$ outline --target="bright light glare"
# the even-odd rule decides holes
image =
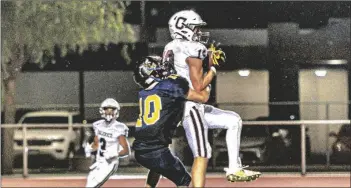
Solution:
[[[315,75],[319,77],[323,77],[326,76],[327,72],[328,71],[324,70],[320,69],[321,70],[315,70]]]
[[[239,70],[238,73],[240,76],[245,77],[249,76],[250,72],[250,70]]]
[[[330,60],[329,59],[328,64],[334,65],[345,64],[348,62],[345,60],[340,59],[342,60]]]

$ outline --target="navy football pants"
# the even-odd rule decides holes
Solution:
[[[174,156],[171,152],[168,147],[167,148],[163,148],[153,151],[146,152],[140,151],[135,151],[135,158],[139,164],[152,171],[162,175],[163,176],[167,178],[173,182],[178,186],[189,186],[189,185],[191,181],[191,177],[178,157]]]

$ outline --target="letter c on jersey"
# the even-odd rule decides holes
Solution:
[[[159,120],[162,107],[161,98],[157,95],[151,95],[147,97],[146,97],[144,101],[144,105],[142,107],[142,101],[141,97],[139,100],[139,104],[140,112],[139,119],[137,120],[136,127],[141,127],[142,125],[142,119],[146,125],[152,125],[156,123]],[[151,103],[152,103],[154,108],[152,113],[151,110]]]

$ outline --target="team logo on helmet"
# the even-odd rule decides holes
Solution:
[[[172,38],[174,39],[178,38],[178,39],[182,38],[187,40],[192,41],[200,42],[205,44],[208,42],[209,36],[209,32],[201,32],[200,27],[207,25],[197,13],[192,10],[185,10],[176,13],[171,17],[168,23],[169,25],[169,30]]]

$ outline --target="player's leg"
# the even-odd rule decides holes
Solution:
[[[160,174],[155,172],[156,171],[149,170],[146,182],[146,186],[144,186],[148,188],[152,188],[156,187],[159,181],[161,175]]]
[[[208,159],[211,158],[211,149],[210,145],[208,141],[208,130],[206,122],[204,120],[204,105],[197,105],[189,108],[189,113],[185,114],[183,121],[183,127],[184,127],[188,143],[193,154],[194,158],[192,169],[192,186],[197,187],[205,187],[205,181]]]
[[[154,170],[159,164],[161,160],[160,157],[160,150],[156,150],[154,151],[135,151],[134,155],[135,159],[139,164],[148,169],[149,169],[147,180],[146,179],[145,186],[148,187],[156,187],[159,181],[160,176],[157,176],[158,172]]]
[[[109,164],[106,162],[102,162],[104,163],[98,163],[98,165],[90,171],[88,176],[87,179],[86,187],[101,187],[109,178],[112,175],[117,171],[118,165],[119,164]]]
[[[261,173],[247,170],[243,170],[241,162],[239,155],[241,135],[242,125],[242,120],[240,116],[236,113],[231,111],[222,110],[206,104],[205,111],[205,119],[208,125],[209,129],[227,129],[226,136],[226,140],[228,153],[229,167],[225,169],[229,181],[237,180],[248,181],[256,179]]]
[[[210,129],[227,129],[226,137],[226,141],[228,150],[229,164],[229,169],[231,169],[238,168],[240,165],[238,161],[239,155],[240,144],[240,140],[242,125],[242,121],[240,116],[236,113],[235,112],[222,110],[209,105],[206,105],[205,110],[205,121],[207,122],[209,130]]]
[[[206,182],[206,174],[208,163],[208,158],[197,156],[196,158],[195,156],[193,163],[191,173],[193,181],[192,182],[192,187],[204,187]]]
[[[97,184],[97,183],[94,177],[96,176],[96,170],[94,169],[95,170],[91,170],[88,175],[86,183],[86,188],[91,187],[95,187],[93,186]]]
[[[135,158],[139,164],[149,169],[150,171],[148,175],[148,180],[147,184],[151,186],[156,187],[157,183],[155,183],[157,179],[157,175],[162,175],[167,178],[173,182],[178,186],[188,186],[191,181],[191,177],[179,159],[172,154],[168,147],[162,149],[145,153],[135,152]]]
[[[174,156],[168,148],[167,149],[167,150],[161,154],[162,161],[160,164],[158,171],[161,172],[159,173],[173,182],[178,186],[176,187],[188,187],[190,184],[192,179],[190,175],[185,168],[185,167],[178,157]]]

